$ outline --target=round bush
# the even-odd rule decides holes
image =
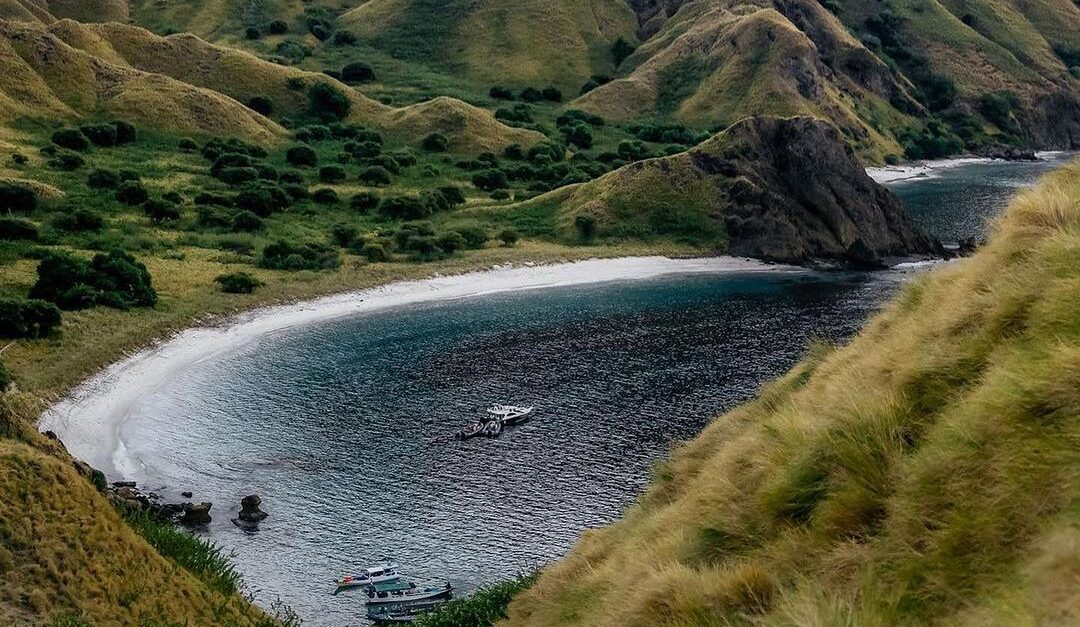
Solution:
[[[319,188],[312,195],[313,201],[319,204],[330,205],[338,203],[339,198],[335,190],[328,188]]]
[[[125,181],[119,185],[116,191],[115,196],[118,201],[124,204],[131,205],[138,205],[144,203],[148,198],[148,193],[145,187],[139,181]]]
[[[422,147],[429,152],[446,152],[449,148],[449,141],[447,137],[441,133],[435,132],[425,137],[422,142]]]
[[[158,224],[171,221],[178,220],[181,215],[179,207],[172,203],[163,200],[155,199],[150,199],[142,204],[144,213],[148,216],[153,223]]]
[[[508,88],[500,86],[494,86],[489,90],[489,95],[492,99],[501,100],[514,100],[513,92]]]
[[[374,71],[369,65],[359,62],[354,62],[343,67],[341,71],[341,80],[346,83],[361,83],[374,81],[376,77]]]
[[[372,192],[361,192],[352,196],[350,203],[351,208],[361,213],[366,213],[376,208],[379,203],[379,196]]]
[[[494,168],[479,172],[474,175],[472,180],[474,185],[478,188],[485,191],[491,191],[508,187],[508,179],[505,172],[499,169]]]
[[[515,245],[520,240],[520,235],[515,230],[507,228],[503,230],[498,234],[498,238],[502,243],[503,246],[510,247]]]
[[[77,154],[68,152],[57,153],[57,155],[48,161],[48,165],[53,168],[64,171],[73,171],[79,169],[85,164],[85,160]]]
[[[346,171],[340,166],[333,165],[331,166],[325,166],[319,170],[319,177],[321,182],[332,184],[343,182],[346,178]]]
[[[355,226],[347,224],[335,224],[331,230],[331,239],[337,244],[342,247],[347,246],[357,237],[358,230]]]
[[[334,33],[333,42],[335,45],[342,46],[352,46],[357,44],[358,40],[356,35],[350,31],[346,30],[339,30]]]
[[[80,126],[81,133],[90,140],[95,145],[101,147],[111,147],[117,145],[117,130],[115,126],[111,124],[93,124]]]
[[[312,86],[308,91],[310,113],[319,119],[330,120],[340,120],[348,117],[351,107],[351,103],[345,95],[331,85],[323,82],[319,82]]]
[[[245,272],[236,272],[218,276],[213,280],[221,286],[221,291],[225,293],[236,294],[249,294],[259,287],[265,284],[249,273]]]
[[[479,249],[484,247],[489,238],[487,233],[480,226],[469,226],[461,227],[455,230],[464,238],[466,247],[472,249]]]
[[[442,251],[448,254],[452,254],[457,251],[464,249],[466,246],[466,242],[462,234],[454,231],[449,231],[440,235],[437,239],[436,244]]]
[[[281,35],[288,32],[288,24],[283,20],[274,20],[269,23],[266,28],[266,33],[273,35]]]
[[[178,149],[182,152],[188,153],[192,153],[197,152],[199,148],[197,143],[193,139],[189,138],[184,138],[179,141],[178,145]]]
[[[37,226],[31,221],[21,218],[4,216],[0,218],[0,240],[8,241],[25,240],[33,241],[39,239],[39,234]]]
[[[115,121],[111,124],[116,128],[116,141],[117,145],[129,144],[135,142],[137,139],[137,131],[134,125],[124,121]]]
[[[89,149],[90,143],[83,133],[77,129],[62,129],[53,133],[51,140],[54,144],[71,150],[80,151],[85,151]]]
[[[250,99],[247,106],[254,111],[264,116],[270,116],[273,112],[273,104],[270,98],[263,96],[255,96]]]
[[[380,186],[389,185],[392,180],[392,176],[389,170],[381,166],[371,166],[361,171],[358,178],[361,182],[371,186]]]
[[[256,40],[262,37],[262,33],[256,28],[252,27],[248,27],[245,31],[245,38],[249,40]]]
[[[378,209],[380,214],[388,218],[394,219],[411,220],[427,217],[430,213],[430,208],[418,195],[398,195],[385,197],[380,203]]]
[[[312,167],[318,164],[318,157],[315,151],[311,147],[304,145],[290,147],[286,153],[286,161],[292,165],[299,167]]]
[[[265,226],[264,220],[251,211],[245,210],[241,210],[232,215],[229,225],[231,230],[239,232],[256,232],[262,230]]]
[[[70,211],[54,214],[51,220],[52,226],[61,231],[72,233],[97,232],[104,226],[104,221],[101,215],[93,211],[82,208],[77,208]]]
[[[561,102],[563,98],[562,92],[554,86],[548,86],[543,89],[541,93],[544,100],[555,102]]]

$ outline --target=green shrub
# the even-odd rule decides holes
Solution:
[[[344,247],[349,245],[358,236],[358,230],[355,226],[348,224],[340,223],[334,225],[331,229],[331,240],[338,245]]]
[[[514,96],[512,91],[508,88],[500,86],[493,86],[489,92],[489,97],[496,100],[513,100]]]
[[[429,152],[446,152],[449,148],[449,141],[447,137],[441,133],[435,132],[425,137],[422,142],[422,147]]]
[[[541,91],[533,87],[528,87],[520,92],[519,99],[525,102],[533,103],[538,102],[544,99],[543,94]]]
[[[989,121],[1002,130],[1011,131],[1015,128],[1012,118],[1012,112],[1020,106],[1020,100],[1015,93],[1006,91],[981,95],[979,102],[979,112]]]
[[[241,232],[255,232],[260,231],[265,228],[265,224],[264,220],[254,213],[248,210],[242,210],[233,214],[229,220],[229,227],[232,231]]]
[[[381,143],[370,141],[349,141],[344,146],[345,151],[355,157],[362,159],[370,158],[378,156],[382,152],[382,147]]]
[[[88,175],[87,182],[88,187],[96,189],[113,189],[120,185],[120,179],[117,173],[106,169],[95,169]]]
[[[248,107],[254,111],[264,116],[270,116],[273,112],[274,109],[272,100],[265,96],[253,96],[248,102]]]
[[[520,235],[513,229],[508,228],[501,230],[497,237],[502,243],[503,246],[510,247],[514,246],[520,239]]]
[[[90,149],[90,143],[86,137],[77,129],[63,129],[54,132],[51,137],[52,143],[71,150],[82,152]]]
[[[476,173],[472,179],[473,184],[478,188],[485,191],[491,191],[508,187],[509,183],[505,172],[499,169],[493,168]]]
[[[501,201],[510,199],[511,197],[509,190],[505,189],[496,189],[489,194],[491,199]]]
[[[316,152],[311,147],[304,145],[297,145],[288,149],[286,153],[286,159],[289,164],[299,167],[314,167],[318,162],[318,157]]]
[[[273,35],[281,35],[288,32],[288,24],[283,20],[272,20],[266,27],[266,33]]]
[[[10,373],[6,366],[0,361],[0,393],[5,392],[11,384],[12,380]]]
[[[351,103],[345,95],[329,84],[320,82],[312,86],[308,91],[309,103],[309,111],[314,117],[324,120],[340,120],[348,117],[351,107]]]
[[[250,211],[256,215],[264,218],[281,211],[288,207],[291,202],[291,197],[281,188],[273,185],[259,184],[248,187],[237,194],[233,200],[233,204],[236,208]]]
[[[255,181],[260,179],[260,171],[254,167],[226,167],[219,170],[215,173],[215,177],[219,180],[229,185],[236,185]]]
[[[97,232],[104,226],[104,220],[100,214],[91,210],[79,207],[66,212],[54,214],[51,221],[52,226],[61,231],[72,233]]]
[[[248,40],[256,40],[261,38],[262,34],[257,28],[251,27],[245,28],[245,38]]]
[[[137,130],[135,126],[125,121],[113,121],[112,123],[116,130],[116,145],[123,145],[135,142],[137,139]]]
[[[85,165],[85,161],[80,155],[69,152],[60,152],[46,163],[51,168],[63,171],[73,171],[78,169]]]
[[[533,122],[533,108],[526,104],[518,103],[509,108],[498,108],[495,112],[496,119],[508,123],[516,123],[520,124]]]
[[[81,133],[95,145],[101,147],[114,147],[117,143],[117,129],[115,125],[109,124],[92,124],[80,126]]]
[[[164,200],[154,199],[148,199],[142,206],[144,212],[151,221],[156,224],[178,220],[181,216],[180,208],[175,204]]]
[[[324,244],[318,243],[311,243],[299,244],[284,240],[278,240],[264,247],[259,263],[263,267],[282,270],[316,270],[333,269],[339,267],[341,263],[340,257],[337,251]]]
[[[396,195],[384,197],[381,201],[378,208],[379,213],[385,217],[392,219],[412,220],[430,216],[431,208],[419,195]]]
[[[389,261],[390,257],[384,246],[377,242],[373,242],[369,241],[364,243],[358,252],[370,262],[377,263]]]
[[[213,280],[220,285],[222,292],[232,294],[249,294],[259,287],[265,284],[249,273],[245,272],[235,272],[218,276]]]
[[[14,241],[21,240],[34,241],[39,238],[39,234],[37,226],[31,221],[21,218],[6,216],[0,216],[0,240],[7,241]]]
[[[353,62],[343,67],[341,71],[341,80],[349,84],[371,82],[376,79],[374,71],[369,65],[359,62]]]
[[[146,512],[130,512],[125,515],[128,524],[159,553],[194,575],[214,591],[224,595],[234,595],[242,586],[241,575],[237,572],[228,555],[210,541],[198,537],[169,522],[161,522]]]
[[[462,234],[454,231],[448,231],[439,235],[436,241],[436,245],[446,254],[450,254],[466,248],[466,242]]]
[[[319,204],[328,205],[338,204],[339,198],[335,190],[328,188],[319,188],[312,195],[313,201]]]
[[[303,174],[299,171],[295,170],[287,170],[280,173],[279,179],[282,183],[303,184],[304,180]]]
[[[378,195],[372,192],[361,192],[354,195],[350,201],[350,207],[355,210],[361,213],[366,213],[374,209],[378,206],[380,200]]]
[[[90,262],[62,252],[49,252],[40,262],[37,269],[38,279],[29,292],[30,297],[55,303],[62,309],[80,309],[98,305],[124,309],[131,307],[152,306],[157,302],[157,295],[152,286],[150,274],[144,265],[124,251],[114,250],[106,254],[96,254]]]
[[[552,102],[562,102],[563,96],[562,91],[553,86],[548,86],[543,89],[541,93],[543,99]]]
[[[118,186],[115,193],[116,199],[121,203],[132,206],[144,203],[149,197],[146,189],[139,181],[125,181]]]
[[[311,48],[299,41],[290,39],[279,43],[275,48],[275,53],[288,64],[297,64],[302,62],[306,57],[310,56],[312,52]],[[292,80],[303,80],[294,77]]]
[[[520,144],[511,144],[504,149],[503,156],[508,159],[515,160],[521,160],[525,158],[525,152],[523,148]]]
[[[358,178],[363,183],[370,186],[382,186],[389,185],[392,180],[392,176],[389,170],[382,166],[370,166],[361,171]]]
[[[319,178],[321,182],[333,184],[343,182],[346,178],[346,172],[342,167],[334,165],[322,167],[319,172]]]
[[[412,623],[415,627],[490,627],[507,617],[507,609],[512,599],[535,582],[539,575],[538,571],[526,574],[524,573],[511,580],[481,588],[468,596],[455,599],[441,606],[435,611],[422,615]]]
[[[335,45],[342,46],[355,46],[358,42],[358,38],[353,32],[346,30],[339,30],[334,33],[333,42]]]
[[[581,122],[577,122],[563,129],[567,143],[583,149],[588,149],[592,147],[593,143],[593,136],[591,128],[588,124]]]
[[[41,338],[46,337],[61,324],[62,317],[59,309],[52,303],[36,299],[19,300],[8,298],[0,298],[0,338],[11,339],[32,338]]]
[[[480,249],[484,247],[489,238],[487,232],[482,228],[476,225],[469,225],[455,229],[464,239],[466,248],[473,249]]]

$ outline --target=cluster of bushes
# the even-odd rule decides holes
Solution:
[[[708,133],[696,131],[680,124],[644,124],[630,127],[630,132],[640,140],[652,143],[658,143],[687,146],[693,146],[708,138]]]
[[[432,261],[444,258],[462,250],[483,248],[489,239],[488,233],[478,226],[470,225],[438,233],[431,224],[426,222],[411,222],[403,225],[395,231],[374,235],[358,236],[355,229],[341,225],[335,228],[332,236],[335,241],[346,247],[353,253],[366,258],[370,262],[376,263],[390,260],[391,251],[406,255],[414,261]]]
[[[518,126],[534,122],[534,113],[533,109],[530,105],[522,103],[517,103],[510,107],[501,107],[497,109],[494,114],[497,119],[509,125],[513,125]]]
[[[524,89],[516,95],[516,99],[529,103],[534,103],[543,101],[556,102],[562,102],[563,96],[561,90],[554,86],[548,86],[541,89],[533,87],[528,87]],[[501,86],[495,86],[490,89],[489,95],[492,99],[499,100],[515,100],[515,95],[511,89]]]
[[[578,110],[567,110],[556,119],[556,125],[563,134],[567,144],[576,146],[582,149],[588,149],[592,147],[594,129],[603,127],[605,123],[602,117]]]
[[[588,81],[582,85],[579,93],[583,95],[607,83],[611,82],[611,77],[604,75],[592,75]]]
[[[2,216],[0,219],[0,241],[17,241],[21,240],[32,241],[39,239],[39,232],[37,226],[32,222],[24,218],[9,216]]]
[[[284,270],[326,270],[338,268],[341,264],[340,254],[335,249],[325,244],[315,242],[299,243],[283,240],[278,240],[269,244],[263,249],[259,261],[259,265],[265,268]]]
[[[51,138],[52,143],[63,148],[79,152],[83,152],[89,150],[91,146],[106,147],[113,147],[134,142],[137,138],[137,129],[128,122],[120,121],[115,121],[110,123],[88,124],[72,129],[63,129],[55,131]]]
[[[949,127],[939,120],[932,119],[922,126],[910,127],[899,134],[900,141],[904,148],[905,156],[911,159],[930,159],[944,157],[961,151],[964,147],[964,142]]]
[[[479,189],[492,192],[504,190],[515,182],[528,183],[528,190],[535,192],[542,192],[566,185],[588,181],[609,171],[610,166],[591,158],[584,153],[578,153],[570,161],[566,161],[564,146],[556,143],[547,143],[535,146],[526,152],[518,145],[509,146],[504,152],[505,163],[492,153],[482,153],[473,159],[456,162],[456,166],[460,169],[472,172],[472,182]],[[628,160],[620,160],[619,156],[611,153],[620,165]],[[639,151],[630,151],[637,155]]]
[[[0,338],[8,339],[35,338],[45,338],[62,323],[61,310],[53,303],[38,299],[22,299],[0,298]]]
[[[259,287],[263,286],[263,282],[247,272],[235,272],[221,275],[215,278],[215,282],[219,284],[222,292],[233,294],[249,294]]]
[[[30,188],[26,186],[12,183],[0,183],[0,212],[7,213],[13,212],[18,213],[29,213],[35,210],[38,205],[38,198],[35,192]]]
[[[388,196],[381,199],[377,207],[379,214],[386,218],[398,220],[414,220],[430,216],[436,213],[450,210],[465,203],[465,196],[459,187],[448,185],[416,194],[408,194]]]
[[[612,45],[611,50],[612,60],[615,66],[616,67],[620,66],[624,60],[632,54],[636,49],[634,46],[621,37],[619,37]]]
[[[95,255],[89,262],[79,257],[56,251],[50,252],[43,257],[37,268],[37,280],[29,292],[30,298],[43,300],[53,303],[66,310],[77,310],[99,305],[122,309],[153,306],[157,300],[157,294],[152,285],[150,273],[145,266],[128,253],[120,250],[114,250],[107,253]]]
[[[978,110],[986,119],[1003,131],[1013,132],[1017,130],[1012,115],[1013,111],[1019,108],[1020,104],[1019,98],[1015,93],[1007,91],[983,94],[978,103]]]
[[[343,82],[351,84],[371,82],[376,80],[375,72],[370,65],[360,62],[354,62],[348,64],[343,67],[340,73],[340,78]]]

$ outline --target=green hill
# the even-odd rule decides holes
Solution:
[[[338,25],[354,31],[366,42],[399,58],[444,66],[456,74],[481,84],[502,84],[516,87],[554,85],[575,91],[593,74],[610,74],[614,68],[610,47],[619,37],[633,41],[637,25],[634,14],[622,0],[488,0],[480,3],[470,0],[370,0],[343,14]]]
[[[570,554],[543,573],[538,583],[514,601],[508,625],[550,626],[869,625],[1067,625],[1080,621],[1080,446],[1080,318],[1080,161],[1046,178],[1037,190],[1022,193],[995,226],[990,243],[972,258],[946,265],[914,281],[846,347],[817,346],[788,375],[763,389],[757,399],[719,418],[655,469],[652,486],[617,524],[586,533]]]

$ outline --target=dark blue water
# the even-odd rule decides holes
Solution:
[[[133,456],[147,467],[146,483],[152,488],[196,491],[195,498],[216,502],[210,536],[231,551],[258,599],[267,604],[279,597],[316,625],[362,625],[362,605],[356,595],[331,596],[333,577],[388,554],[418,579],[447,579],[464,591],[562,556],[584,530],[613,521],[647,482],[650,467],[676,441],[693,437],[710,418],[754,395],[762,384],[788,370],[814,338],[838,342],[850,336],[911,274],[892,272],[696,275],[512,293],[421,305],[314,325],[269,336],[239,352],[201,363],[143,400],[121,432]],[[963,175],[906,184],[899,189],[919,220],[941,234],[964,231],[996,210],[964,203],[953,222],[947,217],[965,184]],[[492,440],[453,441],[451,434],[486,405],[499,402],[536,405],[535,419]],[[260,493],[271,516],[256,533],[245,533],[230,523],[242,495]],[[1016,164],[995,164],[970,173],[980,187],[1013,186]]]

